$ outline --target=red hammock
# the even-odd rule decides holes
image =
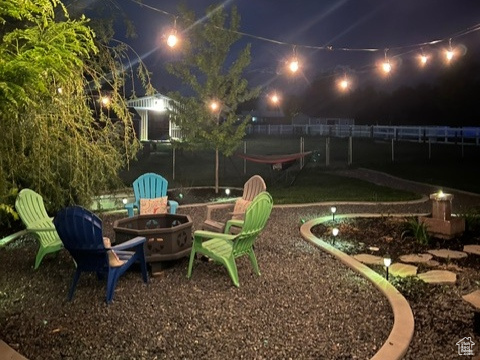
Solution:
[[[291,154],[269,155],[250,155],[238,153],[236,155],[246,160],[259,163],[270,164],[287,163],[304,157],[312,153],[312,150],[307,152]]]

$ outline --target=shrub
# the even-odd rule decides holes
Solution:
[[[411,217],[406,221],[405,226],[405,230],[402,232],[401,237],[403,239],[408,236],[414,237],[419,244],[423,245],[427,245],[430,240],[430,235],[428,232],[428,226],[424,223],[420,222],[417,217]]]

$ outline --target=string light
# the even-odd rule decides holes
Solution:
[[[215,100],[213,100],[210,104],[210,109],[214,112],[216,112],[219,108],[219,103]]]
[[[177,44],[179,40],[177,35],[176,22],[176,18],[175,16],[174,22],[174,26],[170,34],[168,35],[167,40],[167,45],[171,48],[175,47]]]
[[[385,49],[385,59],[383,63],[382,64],[382,69],[384,73],[388,74],[390,73],[392,69],[389,59],[388,60],[387,55],[388,49]]]
[[[293,56],[288,65],[289,69],[292,73],[296,73],[299,69],[299,63],[298,58],[296,52],[296,46],[294,46],[293,49]]]
[[[292,59],[287,62],[287,67],[290,73],[295,74],[300,70],[301,64],[296,53],[296,48],[299,47],[316,50],[356,52],[378,52],[382,50],[374,47],[370,48],[353,48],[326,46],[297,45],[237,31],[222,29],[226,31],[230,31],[239,35],[259,40],[281,45],[288,45],[294,47],[294,53]],[[454,58],[459,54],[451,46],[452,37],[425,42],[418,44],[413,44],[391,48],[389,49],[397,51],[404,49],[420,48],[423,46],[432,46],[449,40],[449,48],[444,51],[444,58],[447,63],[451,63]],[[385,49],[385,60],[379,66],[382,71],[385,75],[389,75],[396,63],[391,63],[387,56],[388,49]],[[476,24],[454,34],[452,38],[458,38],[474,32],[480,31],[480,24]],[[166,42],[168,46],[172,48],[178,45],[179,39],[174,25],[173,31],[168,36]],[[145,4],[139,0],[130,0],[138,5],[158,12],[170,16],[174,16],[176,22],[177,16],[163,10]],[[339,88],[344,91],[350,88],[351,84],[349,79],[344,78],[338,82]],[[430,61],[430,57],[424,54],[422,49],[422,53],[418,58],[420,65],[424,66]],[[402,54],[396,54],[399,56],[410,53],[411,49]],[[275,100],[271,99],[272,103]]]
[[[102,96],[100,99],[101,104],[106,107],[108,107],[110,104],[110,97],[106,96]]]
[[[275,92],[270,96],[270,101],[275,105],[279,104],[280,100],[280,99],[279,95]]]

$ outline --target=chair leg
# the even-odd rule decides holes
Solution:
[[[258,264],[253,248],[249,250],[248,254],[251,264],[254,269],[254,270],[257,275],[261,275],[260,272],[258,265]]]
[[[115,288],[120,274],[118,270],[118,268],[110,268],[108,275],[107,283],[107,287],[106,302],[108,304],[112,302]]]
[[[191,251],[188,268],[187,273],[187,278],[190,278],[192,273],[193,264],[195,257],[196,252],[195,247],[195,245],[193,245]]]
[[[38,269],[43,258],[46,254],[47,253],[46,249],[42,246],[41,246],[37,253],[35,261],[34,270]]]
[[[224,264],[227,269],[228,272],[234,285],[237,287],[239,287],[239,282],[238,273],[236,265],[235,260],[234,258],[230,259],[227,259]]]
[[[77,269],[74,275],[74,276],[70,290],[68,296],[68,300],[71,301],[73,297],[75,289],[79,279],[81,273],[82,272]]]

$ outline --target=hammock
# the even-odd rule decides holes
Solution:
[[[307,152],[291,154],[271,155],[250,155],[238,153],[236,155],[241,158],[245,159],[252,162],[268,164],[275,164],[292,162],[296,160],[304,157],[312,153],[312,150]]]

